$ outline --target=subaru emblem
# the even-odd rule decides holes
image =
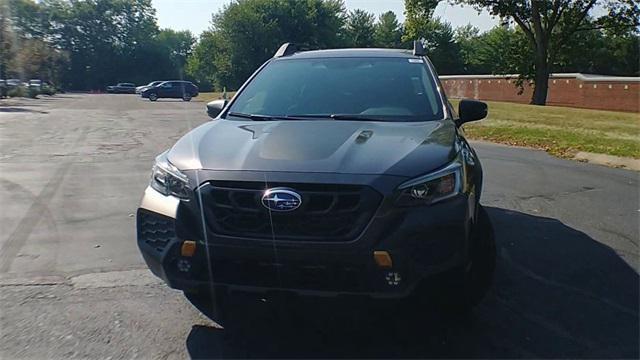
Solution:
[[[291,189],[285,188],[273,188],[265,191],[261,199],[261,202],[264,207],[272,211],[286,212],[295,210],[295,209],[299,208],[302,203],[302,199],[300,195]]]

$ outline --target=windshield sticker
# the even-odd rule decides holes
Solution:
[[[423,63],[423,60],[421,59],[409,58],[408,61],[410,63],[421,63],[419,64]]]

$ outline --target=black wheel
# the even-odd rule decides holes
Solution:
[[[151,93],[150,95],[149,93],[149,100],[152,101],[157,101],[158,97],[159,96],[155,93]]]
[[[470,252],[470,260],[468,264],[462,268],[457,269],[448,274],[449,283],[450,287],[446,293],[449,295],[448,303],[455,309],[470,309],[479,303],[484,297],[491,287],[496,264],[496,247],[494,230],[489,217],[485,209],[479,205],[477,222],[473,230],[471,247]]]
[[[187,94],[184,94],[182,98],[183,101],[187,101],[187,102],[191,100],[192,99],[191,95]]]
[[[224,328],[224,337],[230,341],[237,341],[252,335],[260,329],[269,328],[265,324],[272,324],[282,321],[282,317],[278,317],[274,311],[272,303],[264,301],[257,296],[245,294],[235,294],[227,292],[223,287],[214,291],[196,292],[184,292],[184,294],[191,304],[203,314]]]
[[[189,292],[185,291],[184,294],[188,301],[203,314],[209,318],[217,322],[223,322],[220,316],[224,313],[222,309],[226,304],[227,297],[226,295],[226,291],[213,291]]]
[[[419,286],[416,290],[415,297],[421,305],[426,302],[435,301],[436,306],[461,314],[467,313],[482,300],[491,287],[496,264],[496,248],[494,232],[490,219],[485,209],[479,205],[477,222],[473,230],[469,262],[464,266],[456,268],[440,276],[433,281]]]

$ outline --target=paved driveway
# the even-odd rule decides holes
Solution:
[[[482,201],[487,207],[497,233],[499,260],[494,290],[470,317],[445,315],[424,308],[427,321],[417,324],[398,307],[375,308],[318,303],[290,312],[299,315],[256,322],[256,331],[242,344],[221,344],[220,330],[183,300],[180,293],[169,289],[149,275],[135,246],[135,210],[148,178],[154,156],[172,144],[183,133],[207,120],[203,103],[168,100],[152,103],[131,95],[64,95],[0,108],[0,358],[139,357],[145,358],[224,357],[554,357],[638,358],[639,342],[638,173],[553,158],[542,152],[481,143],[474,144],[485,167],[485,188]]]

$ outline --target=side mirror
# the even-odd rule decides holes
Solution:
[[[486,103],[480,101],[474,100],[464,99],[459,102],[458,111],[459,119],[456,120],[456,124],[459,126],[465,123],[473,121],[480,120],[486,117],[488,112],[488,108]]]
[[[212,118],[216,118],[224,108],[227,104],[227,100],[215,100],[210,102],[206,104],[207,110],[207,112],[208,116]]]

